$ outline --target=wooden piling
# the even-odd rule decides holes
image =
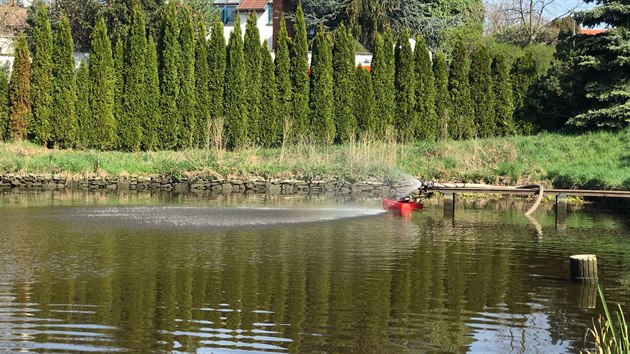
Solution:
[[[597,283],[598,279],[597,266],[597,260],[596,255],[588,254],[583,254],[581,255],[574,255],[570,257],[570,269],[571,279],[573,282],[588,283]]]
[[[455,209],[456,193],[449,192],[445,192],[447,193],[444,193],[443,205],[444,211],[444,218],[447,219],[454,219],[455,213]]]
[[[562,231],[566,230],[567,204],[567,194],[556,194],[555,209],[555,221],[557,231]]]

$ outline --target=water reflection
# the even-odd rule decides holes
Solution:
[[[312,223],[312,215],[327,215],[345,201],[244,198],[225,202],[202,199],[100,199],[87,209],[78,207],[84,200],[46,198],[27,196],[27,208],[16,199],[2,201],[0,227],[0,350],[70,351],[283,352],[358,352],[373,353],[426,352],[574,352],[581,349],[584,331],[598,311],[593,305],[592,290],[566,282],[568,255],[596,250],[609,301],[630,304],[630,283],[623,279],[630,269],[630,242],[627,230],[615,215],[571,213],[566,221],[570,232],[555,233],[553,214],[542,209],[537,216],[546,237],[539,239],[532,237],[534,228],[518,209],[490,203],[483,208],[458,210],[455,224],[443,220],[440,208],[429,208],[407,220],[384,214]],[[308,219],[300,226],[274,221],[273,227],[219,228],[227,206],[231,213],[272,221],[297,215]],[[185,222],[188,211],[198,221],[164,228],[160,220]],[[313,205],[325,207],[325,211],[286,210]],[[282,207],[280,211],[259,207]]]

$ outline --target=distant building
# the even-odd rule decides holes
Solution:
[[[262,44],[265,40],[271,48],[273,41],[273,1],[263,0],[213,0],[213,4],[220,9],[220,17],[224,24],[224,35],[227,42],[229,35],[232,31],[236,20],[240,22],[243,34],[244,34],[246,21],[247,17],[250,12],[255,12],[257,17],[257,26],[259,30]],[[237,20],[237,14],[239,15]]]
[[[219,8],[221,17],[224,24],[224,35],[227,41],[236,21],[237,13],[240,13],[239,20],[244,34],[246,20],[248,13],[252,11],[256,13],[258,19],[257,24],[261,38],[261,43],[267,41],[270,48],[274,48],[280,24],[280,19],[284,16],[294,11],[297,0],[213,0],[213,5]],[[292,33],[292,25],[290,21],[287,21],[287,27],[290,36]]]
[[[608,29],[588,29],[582,28],[580,29],[579,30],[579,34],[588,35],[595,35],[603,33],[608,32]]]

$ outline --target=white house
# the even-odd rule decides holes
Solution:
[[[224,24],[224,35],[227,42],[229,35],[232,31],[236,20],[240,22],[243,35],[245,30],[247,16],[251,12],[255,12],[257,17],[257,26],[260,33],[261,43],[267,41],[268,46],[272,49],[273,35],[273,1],[267,0],[213,0],[213,4],[220,9],[221,18]],[[237,13],[240,15],[237,20]]]

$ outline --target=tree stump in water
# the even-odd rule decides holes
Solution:
[[[598,279],[597,266],[597,259],[595,255],[590,255],[586,254],[584,255],[574,255],[570,257],[570,267],[571,279],[573,282],[590,283],[597,283]]]

